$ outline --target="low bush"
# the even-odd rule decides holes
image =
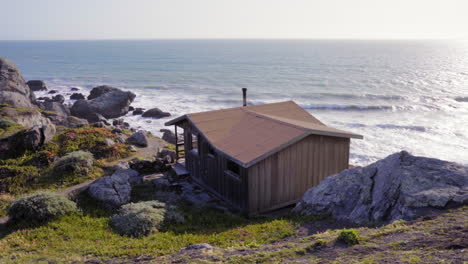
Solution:
[[[337,241],[343,242],[350,246],[354,245],[359,244],[359,242],[360,238],[357,230],[353,229],[343,229],[339,234]]]
[[[4,165],[0,165],[0,192],[17,193],[21,192],[24,188],[32,184],[36,180],[39,175],[39,172],[37,168],[33,166]]]
[[[84,176],[88,175],[91,171],[94,161],[93,155],[91,153],[83,151],[76,151],[67,154],[61,158],[57,160],[53,168],[53,174],[59,178],[66,179],[70,177],[75,177]]]
[[[309,252],[311,252],[316,251],[326,247],[327,245],[327,241],[324,239],[317,239],[317,240],[305,249]]]
[[[85,126],[83,127],[66,129],[54,137],[54,142],[57,143],[58,149],[56,149],[58,156],[62,156],[68,153],[80,150],[90,151],[98,159],[104,158],[108,159],[115,158],[122,158],[130,155],[130,151],[128,145],[120,143],[117,143],[111,146],[107,145],[105,142],[106,139],[116,140],[116,135],[106,128],[100,128]]]
[[[184,216],[177,212],[176,207],[172,206],[167,206],[163,203],[155,201],[145,201],[147,202],[132,203],[122,206],[118,214],[110,218],[110,225],[118,234],[134,237],[143,237],[155,232],[159,231],[164,222],[184,222]]]
[[[6,214],[6,210],[8,206],[13,199],[13,196],[5,194],[0,194],[0,217],[4,216]]]
[[[40,223],[49,221],[61,216],[77,211],[77,205],[63,196],[58,194],[47,192],[43,192],[20,198],[12,202],[7,209],[8,216],[13,220],[18,222],[31,223]]]

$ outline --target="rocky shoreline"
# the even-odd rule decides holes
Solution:
[[[121,118],[130,112],[134,115],[140,115],[145,118],[158,119],[172,115],[157,108],[147,109],[131,106],[136,96],[134,93],[122,90],[118,88],[105,85],[93,88],[87,97],[76,87],[71,88],[72,95],[62,95],[56,90],[49,90],[45,82],[40,80],[25,81],[16,65],[8,60],[0,58],[0,70],[1,74],[0,99],[1,111],[0,116],[9,118],[8,122],[3,117],[1,121],[3,127],[18,125],[30,129],[19,135],[11,133],[15,138],[10,138],[3,135],[0,142],[0,150],[7,151],[11,149],[19,148],[23,151],[36,149],[52,139],[56,131],[56,126],[61,126],[69,128],[76,128],[88,125],[99,127],[104,127],[118,131],[122,129],[148,134],[150,132],[133,128],[125,119]],[[162,129],[163,138],[170,139],[175,137],[170,130]],[[129,139],[137,145],[145,144],[140,142],[142,139],[135,141],[137,135]],[[36,97],[35,92],[47,92],[48,96]],[[66,99],[72,103],[65,103]]]

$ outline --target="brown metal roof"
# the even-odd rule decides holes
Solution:
[[[311,134],[339,137],[354,138],[363,138],[362,136],[345,131],[332,128],[325,125],[293,101],[286,101],[277,103],[233,108],[204,112],[188,114],[177,118],[166,123],[166,125],[173,125],[183,120],[189,120],[217,150],[226,154],[243,166],[248,167],[276,152],[290,145]]]

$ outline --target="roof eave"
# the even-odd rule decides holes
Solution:
[[[166,122],[164,125],[167,126],[175,125],[177,123],[185,119],[187,119],[187,115],[183,115],[181,116],[180,116],[176,118]]]

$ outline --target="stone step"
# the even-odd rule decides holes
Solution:
[[[177,163],[172,166],[173,171],[178,175],[176,176],[184,176],[189,175],[189,173],[188,171],[183,164],[179,163]]]

